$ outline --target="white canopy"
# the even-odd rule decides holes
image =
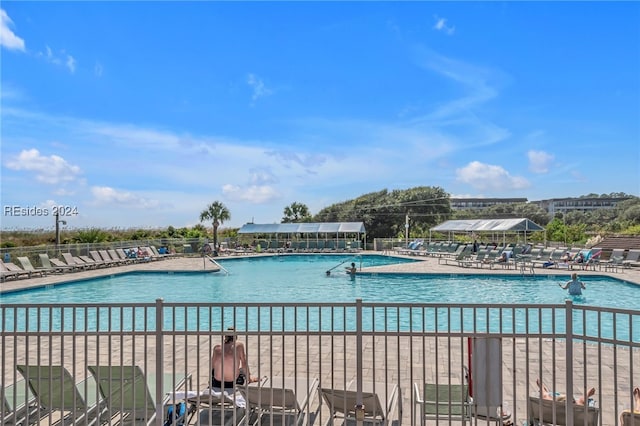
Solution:
[[[457,232],[474,233],[501,233],[504,242],[507,233],[523,233],[525,242],[526,242],[526,236],[528,232],[545,231],[545,228],[526,218],[513,218],[511,219],[480,219],[458,220],[450,220],[431,228],[430,229],[430,236],[432,232],[440,232],[449,233],[452,240],[452,234]]]
[[[487,219],[465,220],[450,220],[431,228],[430,231],[441,232],[481,232],[504,231],[520,232],[525,231],[543,231],[546,229],[541,226],[526,218],[517,218],[515,219]]]
[[[344,234],[345,233],[366,233],[363,222],[327,222],[325,223],[293,223],[271,224],[259,224],[249,223],[242,226],[238,232],[240,234],[276,234],[299,233],[311,234],[322,233]]]

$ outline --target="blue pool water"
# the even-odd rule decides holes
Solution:
[[[564,304],[568,296],[557,284],[566,282],[568,276],[551,277],[489,276],[474,275],[470,276],[383,274],[347,275],[344,268],[354,260],[358,267],[413,261],[404,259],[373,255],[354,256],[350,255],[287,255],[270,257],[225,259],[218,262],[230,273],[134,273],[94,279],[72,284],[6,294],[2,295],[2,304],[67,303],[152,303],[159,297],[168,303],[180,302],[225,303],[316,303],[320,302],[351,303],[358,299],[368,302],[467,304]],[[572,299],[576,305],[637,310],[640,287],[621,281],[604,277],[583,277],[587,288],[583,297]],[[413,318],[415,313],[386,315],[385,326],[404,328],[415,322],[425,327],[423,318]],[[612,329],[614,321],[619,329],[630,322],[627,316],[616,318],[600,318],[601,327]],[[528,320],[508,313],[501,320],[512,323],[517,332],[525,326]],[[463,328],[465,320],[453,318],[439,323]],[[267,316],[272,325],[278,314],[261,312],[256,316]],[[319,326],[312,319],[303,319],[307,328]],[[634,334],[640,334],[640,324],[634,324]],[[441,313],[433,311],[433,324]],[[247,327],[253,327],[251,318],[246,317]],[[211,325],[210,319],[199,319],[206,325]],[[279,320],[283,328],[288,328],[286,320]],[[556,325],[561,324],[564,318],[555,318]],[[185,324],[186,328],[201,325]],[[326,275],[326,270],[332,270],[331,276]]]

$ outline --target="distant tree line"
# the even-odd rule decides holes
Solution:
[[[449,194],[440,187],[421,186],[403,190],[383,190],[362,195],[356,198],[327,206],[313,216],[305,203],[295,202],[283,208],[282,223],[319,222],[363,222],[367,231],[367,238],[403,238],[408,234],[410,238],[428,237],[430,228],[449,219],[527,218],[545,227],[547,240],[571,243],[585,242],[592,235],[640,235],[640,198],[623,193],[591,194],[577,198],[630,198],[617,204],[615,208],[594,210],[586,212],[575,211],[550,217],[547,211],[532,203],[499,204],[482,209],[452,210],[450,203]],[[239,228],[222,228],[223,223],[231,219],[231,212],[222,202],[214,201],[200,213],[200,223],[192,227],[175,228],[171,226],[163,229],[89,229],[64,231],[61,243],[90,243],[152,239],[176,239],[207,238],[212,235],[216,244],[219,235],[224,238],[237,238]],[[32,232],[28,231],[1,231],[1,247],[29,246],[55,243],[55,233],[51,231]],[[210,234],[202,222],[209,222],[213,228]],[[541,232],[534,239],[544,239]]]

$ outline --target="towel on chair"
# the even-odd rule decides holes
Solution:
[[[234,393],[233,390],[226,389],[222,390],[219,388],[208,388],[201,391],[180,391],[168,393],[167,396],[174,401],[183,400],[194,400],[199,399],[206,403],[209,398],[222,402],[222,401],[231,403],[240,408],[246,408],[246,401],[243,395],[238,391]]]

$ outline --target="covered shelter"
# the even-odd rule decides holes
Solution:
[[[285,248],[286,242],[299,244],[293,248],[332,249],[346,249],[354,242],[359,242],[367,235],[363,222],[320,222],[318,223],[297,223],[263,224],[247,223],[239,229],[238,234],[250,234],[269,238],[269,249]],[[303,248],[299,245],[304,242]]]
[[[545,228],[526,218],[513,218],[509,219],[479,219],[449,220],[430,228],[430,241],[433,232],[445,233],[449,236],[448,240],[452,240],[455,233],[478,234],[490,235],[495,240],[501,237],[504,244],[506,242],[506,235],[511,234],[522,235],[526,244],[527,238],[527,234],[533,232],[545,231]]]

